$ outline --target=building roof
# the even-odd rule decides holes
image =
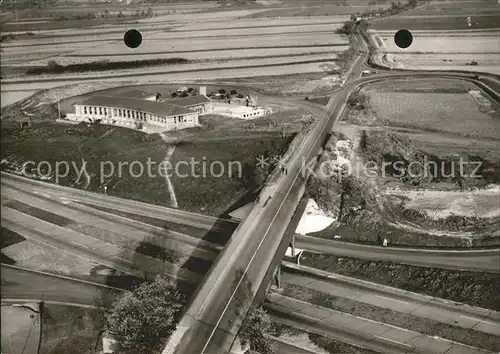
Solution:
[[[207,103],[211,102],[211,99],[204,95],[195,95],[197,96],[192,96],[184,98],[172,100],[165,100],[165,102],[169,102],[176,105],[180,106],[187,107],[200,104]]]
[[[124,97],[142,99],[151,97],[156,95],[157,94],[134,89],[126,90],[128,91],[114,93],[110,96]]]
[[[114,108],[131,109],[146,112],[160,116],[172,116],[193,113],[195,112],[190,109],[173,104],[165,102],[148,101],[148,100],[119,97],[107,96],[93,96],[88,99],[75,104],[80,105],[88,105],[108,107]]]

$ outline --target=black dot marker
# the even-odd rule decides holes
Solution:
[[[142,36],[141,34],[138,30],[132,29],[126,32],[124,36],[124,43],[130,48],[135,48],[139,47],[142,42]]]
[[[412,43],[413,41],[413,37],[410,31],[406,29],[402,29],[397,31],[394,37],[395,44],[400,48],[404,49],[409,47]]]

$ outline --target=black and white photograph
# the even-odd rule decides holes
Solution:
[[[1,354],[500,354],[500,0],[0,0],[0,116]]]

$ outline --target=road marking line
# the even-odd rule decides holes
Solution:
[[[481,323],[489,324],[492,325],[496,326],[500,326],[500,324],[498,323],[487,321],[483,321],[485,320],[481,321]]]
[[[408,305],[409,305],[409,303],[401,300],[396,300],[396,299],[383,296],[379,295],[374,295],[377,297],[393,301],[402,303]]]
[[[133,262],[123,258],[116,256],[114,257],[120,260],[125,261],[125,262],[133,264]]]
[[[304,314],[302,314],[298,312],[293,312],[295,313],[291,313],[297,315],[297,316],[304,317],[311,320],[315,322],[323,322],[323,320],[322,319],[318,319]]]
[[[480,323],[490,324],[491,325],[500,326],[500,323],[491,322],[486,320],[484,320],[477,318],[461,315],[460,316],[460,317],[470,319],[476,321]]]
[[[460,317],[465,318],[476,321],[480,322],[483,321],[479,318],[476,318],[462,315],[460,315]]]
[[[415,348],[413,346],[408,344],[404,343],[394,340],[379,336],[374,336],[377,338],[391,342],[401,345],[411,348]]]

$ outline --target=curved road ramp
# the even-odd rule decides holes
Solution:
[[[41,320],[40,315],[41,303],[6,303],[2,298],[1,315],[1,352],[10,354],[33,353],[38,353],[41,336]]]

